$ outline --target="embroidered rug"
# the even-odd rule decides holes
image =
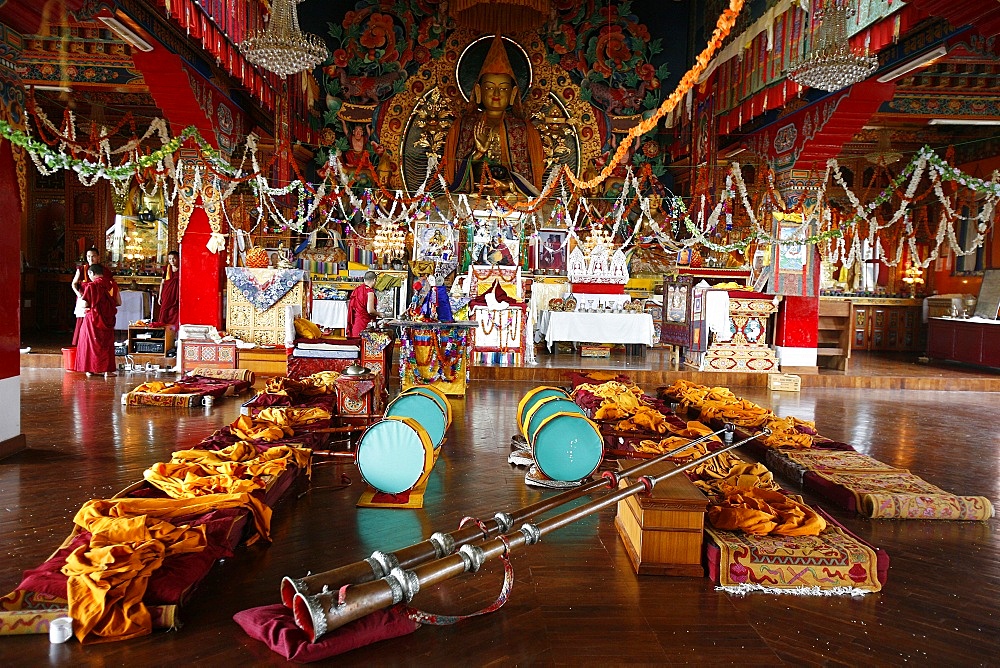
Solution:
[[[905,473],[909,470],[894,467],[864,454],[852,451],[832,450],[799,450],[795,451],[782,452],[785,456],[809,470],[820,471],[850,471],[860,473]]]
[[[132,391],[125,395],[126,405],[131,407],[140,406],[175,407],[188,407],[199,406],[203,403],[204,393],[182,394],[164,394]]]
[[[813,594],[843,594],[854,595],[880,591],[883,583],[879,576],[879,560],[875,550],[834,523],[829,521],[827,528],[817,536],[750,535],[737,531],[724,531],[707,527],[709,576],[722,587],[737,592],[759,589],[770,593]]]
[[[767,449],[765,462],[768,468],[785,477],[802,483],[806,472],[811,470],[824,471],[852,471],[862,473],[905,472],[905,469],[898,469],[866,455],[854,451],[819,449],[800,450],[780,449]]]
[[[949,493],[906,471],[891,472],[861,473],[849,471],[809,471],[804,480],[807,486],[855,511],[873,518],[956,520],[985,520],[994,516],[994,509],[989,499],[979,496],[960,496]]]

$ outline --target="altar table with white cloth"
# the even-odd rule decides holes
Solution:
[[[600,312],[593,313],[579,312],[542,311],[541,329],[544,333],[547,346],[551,352],[556,341],[624,344],[641,344],[652,347],[654,341],[654,328],[652,316],[648,313]]]

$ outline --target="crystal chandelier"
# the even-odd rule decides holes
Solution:
[[[847,20],[854,10],[847,6],[848,0],[827,0],[824,8],[819,15],[820,24],[809,52],[788,68],[788,78],[801,85],[832,92],[863,80],[875,72],[878,66],[877,56],[869,55],[866,48],[864,55],[855,54],[848,41]]]
[[[328,57],[328,51],[322,39],[313,34],[303,34],[300,29],[295,5],[304,0],[274,0],[272,4],[270,18],[265,29],[244,40],[240,45],[240,50],[250,62],[283,77],[313,68]]]
[[[401,228],[386,224],[380,224],[373,241],[372,248],[375,255],[384,262],[390,262],[402,258],[405,253],[406,248],[405,239],[405,231]]]

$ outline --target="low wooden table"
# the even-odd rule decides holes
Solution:
[[[619,501],[615,525],[623,541],[636,574],[703,577],[702,552],[704,516],[709,503],[707,497],[683,474],[678,474],[657,484],[649,495],[644,492]],[[677,467],[672,462],[662,462],[644,473],[651,477],[665,473]],[[633,460],[619,460],[619,470],[639,464]],[[620,486],[628,486],[636,481],[626,478],[622,479]]]
[[[248,369],[260,376],[282,376],[287,374],[287,355],[284,347],[277,348],[267,348],[237,349],[237,369]]]

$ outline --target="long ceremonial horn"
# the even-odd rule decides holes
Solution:
[[[312,595],[295,594],[291,610],[297,625],[309,634],[313,642],[326,633],[378,610],[404,601],[409,602],[422,587],[439,583],[467,572],[476,572],[485,561],[519,547],[537,543],[545,535],[610,506],[641,491],[649,492],[660,482],[757,438],[771,433],[767,428],[756,434],[698,458],[675,469],[656,476],[641,476],[635,483],[609,493],[580,506],[534,524],[526,523],[518,530],[496,537],[479,546],[465,545],[455,554],[425,563],[412,570],[396,567],[379,580]],[[616,476],[611,476],[607,484],[617,486]]]
[[[431,535],[429,539],[392,553],[376,551],[367,559],[320,573],[300,578],[284,577],[281,583],[281,597],[284,604],[290,607],[295,594],[308,595],[320,592],[325,588],[336,589],[348,584],[360,584],[384,577],[397,567],[408,569],[428,561],[449,555],[458,547],[485,539],[498,533],[505,533],[518,524],[609,485],[608,478],[616,474],[607,471],[603,476],[580,487],[568,490],[517,510],[510,514],[499,512],[482,524],[472,523],[449,534],[438,532]],[[634,476],[680,452],[724,433],[726,443],[732,443],[736,426],[728,423],[724,428],[700,437],[659,456],[622,471],[617,476]],[[617,487],[617,479],[612,484]]]

